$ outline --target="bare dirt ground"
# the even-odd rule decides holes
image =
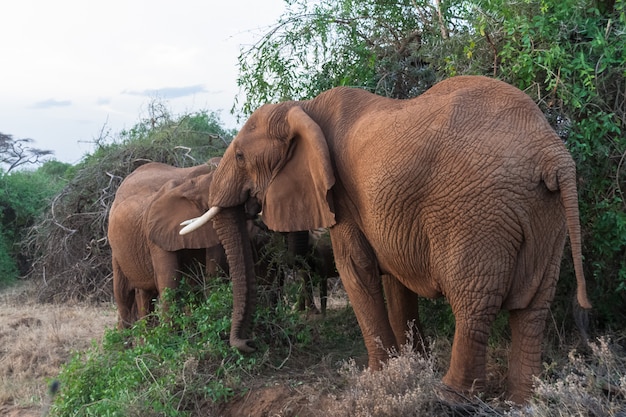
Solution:
[[[89,305],[80,303],[54,304],[36,304],[30,295],[35,289],[26,284],[4,290],[0,295],[0,415],[15,417],[40,416],[47,400],[48,385],[57,376],[62,365],[76,352],[89,348],[93,340],[100,340],[106,327],[114,327],[116,320],[116,310],[114,304]]]

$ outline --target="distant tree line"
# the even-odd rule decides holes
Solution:
[[[48,159],[52,156],[53,152],[32,147],[33,139],[15,139],[12,135],[0,133],[0,287],[15,281],[18,277],[27,274],[30,268],[30,256],[22,250],[21,243],[30,228],[34,225],[41,214],[48,206],[48,202],[53,195],[59,191],[63,183],[65,173],[70,165]]]

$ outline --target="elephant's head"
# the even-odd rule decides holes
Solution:
[[[329,149],[322,128],[295,102],[263,106],[253,114],[227,149],[215,173],[208,203],[213,207],[223,208],[240,206],[256,200],[261,204],[264,223],[271,229],[277,231],[299,231],[332,226],[335,222],[331,191],[335,181]]]
[[[181,221],[202,215],[208,208],[208,196],[204,190],[208,189],[211,185],[213,175],[212,168],[206,167],[199,167],[188,178],[171,180],[162,186],[156,194],[146,213],[146,229],[149,241],[167,251],[175,251],[185,249],[199,249],[213,247],[220,244],[217,234],[211,225],[204,225],[201,230],[197,233],[183,235],[179,234],[179,225]]]
[[[318,124],[295,102],[262,106],[253,114],[227,149],[214,175],[209,194],[210,211],[181,230],[182,235],[188,233],[214,217],[214,226],[226,250],[233,283],[241,280],[249,283],[244,287],[234,288],[234,303],[239,299],[254,299],[252,279],[254,271],[250,246],[243,244],[247,239],[244,209],[260,203],[264,222],[271,229],[277,231],[299,231],[332,226],[335,222],[331,190],[335,182],[329,150],[324,133]],[[250,342],[246,338],[247,326],[251,324],[252,310],[247,308],[240,317],[243,324],[241,329],[235,329],[235,316],[231,330],[231,344],[245,347]],[[253,304],[247,303],[246,308]]]

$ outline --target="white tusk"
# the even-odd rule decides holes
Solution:
[[[200,218],[198,217],[190,219],[184,221],[180,223],[180,226],[185,226],[190,224],[194,222]]]
[[[187,220],[181,223],[181,225],[186,225],[179,232],[180,236],[191,232],[197,229],[205,224],[221,211],[221,207],[215,206],[210,208],[207,212],[200,217],[193,219]]]

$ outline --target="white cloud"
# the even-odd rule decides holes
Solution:
[[[196,85],[177,87],[166,87],[154,89],[149,89],[141,91],[123,91],[123,94],[148,97],[155,97],[168,100],[168,99],[172,99],[190,96],[196,94],[203,93],[207,93],[206,86],[198,84]]]
[[[48,100],[41,101],[33,104],[31,107],[37,109],[44,109],[54,107],[62,107],[69,106],[72,104],[70,100],[66,100],[46,99]]]

